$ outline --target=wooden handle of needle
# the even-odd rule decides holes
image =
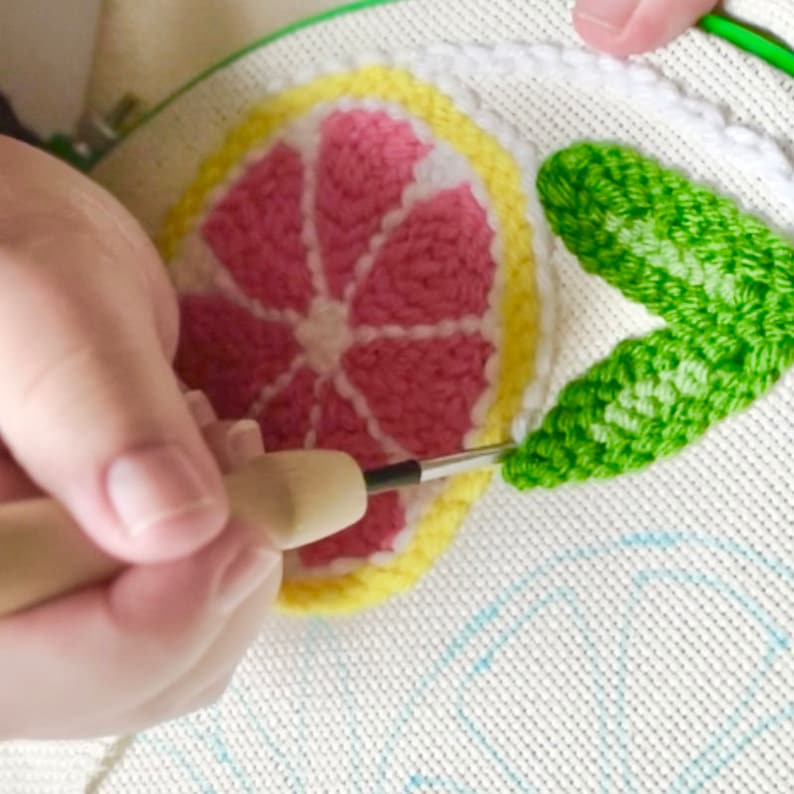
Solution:
[[[233,516],[262,529],[262,541],[283,550],[306,544],[351,525],[362,517],[366,509],[367,495],[362,473],[353,459],[343,453],[315,450],[267,454],[225,478]],[[84,586],[107,580],[124,567],[119,561],[105,554],[83,533],[63,507],[53,500],[44,498],[0,505],[0,618]]]

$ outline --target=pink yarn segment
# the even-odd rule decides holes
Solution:
[[[299,153],[282,144],[276,146],[266,157],[251,167],[211,213],[204,224],[204,239],[246,293],[272,308],[305,311],[311,296],[311,281],[306,262],[306,250],[301,237],[302,222],[301,199],[303,188],[303,164]]]
[[[354,384],[367,398],[368,403],[382,430],[413,456],[426,457],[453,453],[462,449],[462,439],[471,427],[471,411],[486,386],[484,368],[493,351],[491,345],[478,335],[456,334],[449,338],[422,340],[383,340],[352,348],[345,357],[344,366]]]
[[[429,150],[416,137],[408,123],[395,121],[386,114],[362,111],[332,113],[324,122],[317,171],[316,208],[316,228],[331,295],[339,300],[352,279],[355,263],[366,251],[372,237],[378,232],[383,216],[399,206],[403,190],[412,181],[414,164]]]
[[[301,561],[310,566],[324,565],[338,558],[366,558],[374,552],[390,549],[394,536],[405,526],[405,513],[397,494],[391,493],[371,499],[367,513],[360,522],[339,534],[301,550]],[[349,402],[339,395],[335,388],[328,383],[321,395],[322,412],[318,429],[317,446],[326,449],[340,449],[349,452],[363,468],[367,468],[384,464],[389,460],[380,447],[370,434],[363,419],[358,415]]]
[[[317,446],[327,449],[340,449],[349,452],[363,468],[369,468],[379,466],[388,462],[388,456],[369,431],[366,419],[360,416],[348,400],[340,395],[337,389],[331,384],[325,384],[319,398],[321,408],[317,431]]]
[[[459,450],[472,425],[473,409],[488,387],[484,370],[494,351],[479,325],[488,308],[496,265],[492,257],[493,235],[486,214],[468,184],[424,191],[414,204],[402,206],[418,165],[430,151],[408,123],[382,112],[356,110],[333,112],[322,122],[313,175],[314,202],[305,203],[307,154],[282,141],[249,166],[210,212],[199,232],[246,299],[229,292],[219,280],[213,293],[181,295],[183,329],[176,369],[188,385],[205,390],[220,416],[233,419],[252,414],[261,424],[266,445],[271,451],[312,446],[349,451],[363,468],[380,465],[405,454],[427,456]],[[337,560],[363,560],[394,548],[395,538],[407,528],[404,498],[394,493],[373,498],[364,519],[344,532],[299,551],[300,562],[307,567],[323,567]],[[321,262],[321,279],[313,278],[307,247],[316,238],[314,261]],[[382,237],[385,215],[403,219]],[[362,256],[373,255],[370,264],[362,267]],[[314,208],[311,218],[304,217],[305,207]]]
[[[222,419],[236,419],[244,415],[264,384],[272,382],[287,369],[299,350],[289,328],[281,324],[264,322],[220,295],[198,296],[186,295],[181,298],[182,328],[176,368],[188,385],[203,389]]]
[[[256,418],[260,424],[266,449],[272,450],[301,449],[311,428],[311,412],[316,400],[315,393],[316,375],[309,368],[302,368],[295,375],[289,384],[272,398]]]
[[[494,267],[490,249],[492,235],[485,212],[473,197],[469,185],[435,194],[431,199],[418,203],[384,246],[368,276],[357,292],[353,307],[353,319],[356,323],[378,325],[394,323],[409,325],[436,324],[446,319],[458,318],[468,315],[481,316],[487,308]]]

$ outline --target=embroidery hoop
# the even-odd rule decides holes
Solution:
[[[583,92],[593,85],[611,92],[620,101],[629,101],[647,111],[658,112],[654,105],[661,97],[666,106],[657,115],[669,114],[678,129],[716,145],[720,156],[729,156],[756,173],[762,173],[780,189],[779,195],[787,201],[794,196],[786,157],[769,142],[745,129],[736,128],[712,106],[677,92],[674,86],[639,65],[625,66],[577,48],[536,45],[500,45],[491,49],[477,45],[448,44],[386,57],[402,68],[408,68],[440,89],[458,97],[465,106],[476,107],[479,101],[464,84],[467,78],[485,71],[491,80],[508,79],[518,75],[537,80],[546,77],[575,85]],[[285,34],[281,32],[236,54],[199,77],[163,104],[128,136],[129,145],[135,146],[136,135],[162,123],[163,117],[178,110],[179,104],[201,93],[212,81],[243,67],[247,61],[267,52],[270,46],[281,41]],[[353,68],[356,64],[377,63],[382,56],[361,54],[348,62],[344,60],[300,68],[290,81],[299,84],[310,81],[317,72],[326,73]],[[381,1],[339,10],[289,29],[293,32],[316,27],[318,21],[339,19],[352,10],[397,8],[397,4]],[[259,91],[274,95],[284,88],[284,80],[265,79]],[[534,420],[531,414],[516,418],[514,434],[521,438]],[[100,175],[108,160],[115,160],[112,154],[97,165]],[[481,114],[486,126],[493,123],[486,112]],[[146,195],[146,205],[152,204],[151,195]],[[239,112],[232,103],[229,110]],[[530,406],[538,400],[527,399]]]
[[[465,548],[444,563],[445,571],[440,572],[431,586],[423,588],[424,594],[418,593],[401,606],[392,605],[377,616],[376,620],[356,620],[348,627],[341,627],[336,640],[343,646],[356,647],[356,639],[363,631],[375,647],[392,647],[386,640],[385,628],[392,620],[398,628],[405,628],[422,623],[428,637],[439,626],[438,617],[432,610],[437,600],[428,594],[429,590],[452,590],[459,581],[455,575],[461,571],[461,560],[468,557],[482,560],[482,571],[490,571],[496,558],[488,553],[488,547],[470,534],[464,539]],[[577,532],[588,519],[590,506],[585,499],[575,501],[570,507],[576,521],[555,510],[552,500],[542,499],[539,504],[522,517],[522,526],[530,525],[539,538],[539,548],[535,549],[541,562],[550,558],[542,552],[544,534],[548,533],[549,541],[553,547],[568,549],[582,541]],[[294,669],[294,650],[301,646],[301,635],[293,626],[277,621],[269,638],[268,647],[258,655],[258,671],[249,666],[243,673],[243,679],[250,693],[260,689],[270,693],[279,680],[269,667],[272,661],[276,673],[283,673],[284,669]],[[511,599],[531,580],[531,573],[520,580],[511,592],[495,601],[483,598],[481,591],[478,597],[472,597],[467,593],[459,594],[463,604],[454,608],[456,615],[466,616],[473,611],[483,609],[483,603],[489,603],[493,611],[505,611],[505,620],[512,624],[523,612],[510,612]],[[658,533],[645,536],[634,536],[624,539],[623,546],[631,549],[646,563],[644,548],[651,546],[663,552],[669,548],[683,549],[686,542],[677,536]],[[307,640],[307,645],[313,643],[306,665],[328,671],[336,670],[340,665],[334,654],[338,646],[324,640]],[[756,453],[757,449],[751,445],[746,449],[742,449],[740,455],[731,458],[728,466],[721,466],[718,472],[713,472],[726,494],[730,498],[731,475],[744,476],[749,469],[742,468],[742,458]],[[708,567],[713,553],[730,553],[733,549],[717,542],[708,543],[704,541],[702,545],[710,551],[701,555],[683,554],[675,562],[682,566],[698,563]],[[418,681],[426,680],[419,677],[432,662],[432,653],[426,658],[422,654],[422,645],[412,636],[405,641],[421,659],[415,671],[413,661],[406,658],[404,675],[410,677],[416,675]],[[389,683],[385,676],[379,681],[384,685],[377,697],[377,708],[369,712],[370,719],[387,708],[386,703],[399,705],[402,701],[389,690]],[[189,729],[174,727],[165,732],[171,747],[182,740],[186,744],[192,741],[191,748],[195,745],[196,729],[192,723]],[[676,496],[687,494],[686,477],[665,477],[658,487],[667,489]],[[496,492],[487,497],[487,504],[483,504],[483,510],[511,510],[511,503],[502,492]],[[448,648],[455,652],[473,635],[472,626],[480,626],[473,620]],[[149,768],[149,755],[145,753],[132,753],[135,757],[131,763],[133,774]],[[384,670],[387,663],[394,660],[384,654],[380,668],[376,649],[372,659],[367,658],[368,669],[372,671]],[[646,503],[652,503],[654,498],[653,489],[646,491],[639,490],[640,494],[635,494],[635,504],[643,503],[642,496],[646,497]],[[667,515],[671,522],[686,523],[684,514],[677,508]],[[729,529],[742,536],[742,516],[730,522]],[[420,750],[418,754],[422,759],[427,748],[427,735],[434,735],[425,731],[424,737],[416,747]],[[643,515],[632,509],[622,517],[633,522],[639,522]],[[220,719],[227,721],[235,718],[234,706],[227,706]],[[598,593],[608,603],[609,583],[601,583],[604,589]],[[743,559],[758,561],[753,552],[744,548]],[[223,770],[206,772],[213,776],[217,774],[222,781],[227,779]],[[478,613],[482,623],[486,623],[491,615],[487,611]],[[553,571],[554,566],[541,567],[539,571],[544,575]],[[257,723],[268,718],[263,709],[257,716]],[[576,555],[563,553],[562,559],[569,563]],[[709,455],[697,454],[701,464],[708,462]],[[350,685],[349,680],[340,678],[339,689]],[[432,682],[434,688],[443,684],[442,680],[434,678]],[[173,760],[170,765],[180,774],[179,763]],[[498,643],[502,634],[494,633],[494,645]],[[389,749],[390,754],[394,756],[397,739]],[[238,722],[242,707],[238,703],[236,715]],[[738,568],[727,571],[726,575],[736,575]],[[596,556],[600,553],[596,545],[590,553]],[[578,552],[580,556],[589,553],[585,547]],[[382,790],[385,785],[383,776],[379,779]],[[470,584],[476,588],[479,583],[473,579]],[[711,504],[705,504],[704,509],[711,510]],[[303,737],[303,725],[297,732]],[[491,656],[483,656],[491,664]],[[450,652],[446,656],[454,658],[454,654]],[[187,737],[182,734],[185,730],[189,731]],[[441,629],[447,628],[442,620]],[[481,757],[477,756],[478,762],[482,765]],[[695,532],[696,527],[686,526]],[[598,575],[603,579],[603,569]],[[210,768],[212,756],[208,755]],[[544,512],[550,517],[544,520]],[[757,538],[745,538],[755,542]],[[460,661],[461,667],[465,666],[464,661]],[[276,657],[273,663],[271,654]],[[194,724],[203,727],[201,722]],[[522,528],[516,524],[516,530]],[[417,735],[421,731],[415,728]],[[565,268],[569,263],[562,263]],[[406,638],[401,633],[401,640]]]
[[[92,153],[81,152],[69,136],[61,134],[53,136],[47,144],[52,153],[67,160],[80,169],[90,171],[96,166],[117,146],[123,144],[125,139],[139,128],[152,120],[178,98],[191,90],[213,74],[238,60],[251,52],[306,28],[318,25],[341,16],[378,6],[401,2],[405,0],[360,0],[320,13],[305,17],[256,40],[221,59],[195,76],[138,117],[132,124],[126,124],[124,130],[118,130],[115,139],[107,142],[106,146]],[[698,22],[698,27],[789,75],[794,77],[794,51],[782,41],[752,25],[728,15],[714,12],[706,15]]]

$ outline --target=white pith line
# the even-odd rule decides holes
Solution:
[[[360,256],[353,268],[353,275],[343,294],[343,300],[347,305],[351,305],[359,288],[364,282],[371,271],[378,257],[394,231],[400,227],[419,203],[442,191],[458,187],[466,181],[468,174],[461,169],[460,159],[428,137],[428,133],[420,129],[416,123],[411,123],[412,129],[418,140],[426,144],[431,143],[434,147],[413,165],[413,178],[403,189],[398,207],[385,213],[381,220],[379,229],[371,238],[366,252]],[[397,121],[413,121],[398,116]]]
[[[326,385],[330,377],[326,375],[318,376],[315,381],[314,388],[314,401],[310,412],[309,421],[309,428],[304,439],[304,449],[315,449],[317,442],[317,435],[322,414],[322,407],[320,401],[322,388]]]
[[[257,319],[270,323],[283,324],[293,329],[302,320],[302,314],[292,309],[274,309],[263,306],[257,299],[249,297],[239,286],[230,273],[223,267],[219,267],[215,277],[215,285],[217,292],[239,307],[244,309]]]
[[[365,326],[353,330],[355,342],[364,343],[379,338],[436,339],[460,333],[479,333],[487,339],[493,334],[494,317],[481,317],[471,316],[443,321],[435,325],[421,325],[401,327],[396,325],[386,325],[382,327]],[[381,220],[380,228],[381,240],[376,233],[370,241],[369,251],[371,258],[365,271],[361,269],[361,262],[356,266],[360,282],[364,280],[377,259],[378,253],[388,239],[389,234],[402,223],[425,192],[428,198],[444,187],[455,187],[466,178],[450,179],[454,169],[448,168],[444,171],[444,158],[437,156],[434,160],[441,161],[442,171],[448,174],[445,184],[428,178],[416,181],[404,189],[401,210],[395,211],[390,218],[387,212]],[[374,418],[364,397],[356,393],[346,376],[336,378],[342,385],[340,391],[356,412],[366,422],[369,433],[383,448],[400,458],[410,457],[395,440],[387,436]],[[405,528],[395,539],[393,550],[374,553],[369,558],[370,564],[387,565],[398,551],[409,542],[414,530],[413,521],[409,519]],[[316,445],[317,430],[323,414],[318,399],[328,378],[318,378],[315,384],[315,402],[310,415],[311,428],[307,434],[304,445],[308,448]],[[478,185],[472,185],[478,203],[485,208],[495,239],[492,248],[498,249],[498,227],[493,221],[492,212]],[[335,561],[326,569],[340,575],[355,569],[363,560],[344,559]],[[348,302],[354,297],[357,284],[348,286],[347,297]],[[497,272],[490,299],[499,291]],[[500,263],[501,257],[492,250],[493,259]],[[421,162],[430,159],[426,156]]]
[[[414,180],[403,189],[400,207],[383,215],[379,230],[371,238],[367,251],[354,267],[355,279],[346,289],[345,294],[348,304],[359,285],[367,276],[389,236],[408,216],[419,201],[430,198],[438,192],[470,183],[477,202],[487,211],[489,224],[495,236],[492,247],[492,254],[497,262],[502,258],[496,254],[500,250],[498,228],[484,189],[466,161],[447,145],[434,139],[421,123],[409,116],[400,107],[378,102],[364,103],[350,102],[351,106],[366,105],[368,110],[386,112],[397,120],[410,123],[419,141],[434,147],[414,164]],[[310,260],[308,264],[315,290],[328,289],[322,263],[322,255],[316,240],[317,231],[315,222],[316,162],[320,148],[320,121],[330,108],[318,109],[288,130],[283,141],[301,153],[306,178],[302,198],[303,224],[302,235]],[[484,338],[493,340],[497,349],[500,328],[488,314],[482,318],[468,317],[433,325],[402,326],[394,325],[353,327],[354,342],[362,344],[382,338],[415,340],[443,338],[458,333],[480,333]],[[294,325],[303,318],[297,312],[266,309],[240,292],[233,280],[227,277],[221,281],[228,296],[261,319]],[[385,439],[386,435],[371,416],[363,394],[351,399],[357,412],[367,423],[369,428],[376,426],[375,434]],[[316,443],[316,428],[321,417],[316,405],[311,414],[313,428],[307,435],[308,444]],[[499,290],[498,280],[501,274],[497,273],[491,292],[491,299]],[[323,382],[321,378],[316,384],[317,393]],[[473,420],[482,411],[473,410]],[[400,447],[392,438],[392,445]]]
[[[460,318],[443,320],[433,325],[410,325],[406,326],[394,325],[372,326],[364,325],[357,326],[352,329],[354,342],[358,344],[367,344],[380,340],[406,340],[415,341],[445,339],[458,334],[479,334],[487,338],[485,331],[485,325],[486,318],[473,315],[468,315]]]
[[[253,418],[257,418],[272,400],[292,383],[297,374],[306,364],[305,356],[299,354],[291,363],[288,369],[277,378],[276,380],[262,388],[259,394],[246,413]]]
[[[236,306],[245,310],[257,319],[270,323],[283,324],[293,328],[301,319],[301,314],[293,309],[276,309],[263,306],[257,299],[248,296],[216,255],[199,230],[193,234],[183,245],[183,252],[171,265],[174,281],[179,293],[185,295],[199,295],[203,296],[220,295]]]
[[[179,294],[209,294],[215,290],[217,276],[222,266],[211,247],[207,243],[203,236],[203,227],[198,227],[181,245],[179,254],[170,264],[170,269],[175,288]]]
[[[726,157],[772,184],[782,199],[794,205],[794,172],[791,161],[771,136],[760,134],[740,124],[712,103],[691,95],[647,65],[628,63],[580,49],[549,43],[526,44],[504,43],[493,45],[439,44],[409,52],[384,52],[348,59],[336,59],[322,65],[297,70],[288,77],[268,82],[267,93],[278,93],[318,77],[350,71],[375,63],[408,70],[417,77],[431,82],[486,131],[491,133],[519,160],[529,176],[536,173],[539,164],[536,150],[525,143],[524,135],[484,108],[481,98],[461,82],[470,75],[546,78],[587,88],[598,87],[649,112],[683,133],[723,149]],[[526,390],[522,414],[516,417],[512,434],[519,440],[533,425],[544,400],[554,353],[551,333],[555,318],[553,303],[554,277],[548,262],[549,236],[530,177],[527,181],[528,215],[533,222],[533,242],[537,257],[537,288],[541,297],[539,319],[541,338],[536,357],[536,377]],[[356,107],[377,108],[381,102],[346,100],[339,101],[340,110]]]
[[[383,452],[399,460],[405,460],[413,457],[400,444],[383,430],[374,416],[364,395],[352,384],[344,370],[340,370],[333,376],[333,384],[340,396],[347,400],[353,408],[359,418],[365,421],[369,434],[377,443]]]
[[[301,198],[301,209],[302,221],[301,236],[306,252],[306,262],[312,282],[315,297],[329,298],[329,290],[324,268],[317,232],[315,213],[316,205],[316,176],[317,162],[321,141],[321,129],[312,116],[295,126],[287,141],[294,146],[300,154],[303,167],[303,186]]]

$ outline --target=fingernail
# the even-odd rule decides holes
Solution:
[[[230,615],[266,581],[275,571],[282,556],[276,551],[265,548],[248,548],[229,567],[220,585],[216,599],[216,606],[223,615]]]
[[[594,24],[614,32],[619,32],[625,29],[639,5],[639,0],[579,0],[576,6],[575,15],[579,20]]]
[[[216,419],[215,413],[206,395],[200,391],[190,391],[185,394],[184,398],[187,404],[189,410],[199,428],[203,428],[213,423]]]
[[[108,497],[118,516],[129,534],[133,536],[156,532],[175,520],[199,519],[202,513],[217,512],[216,499],[206,496],[206,490],[199,472],[180,448],[174,445],[163,445],[137,451],[114,462],[108,471],[106,485]]]
[[[232,465],[237,466],[242,465],[264,454],[264,447],[259,424],[255,420],[246,419],[235,423],[229,430],[226,437],[226,444],[229,458]]]

